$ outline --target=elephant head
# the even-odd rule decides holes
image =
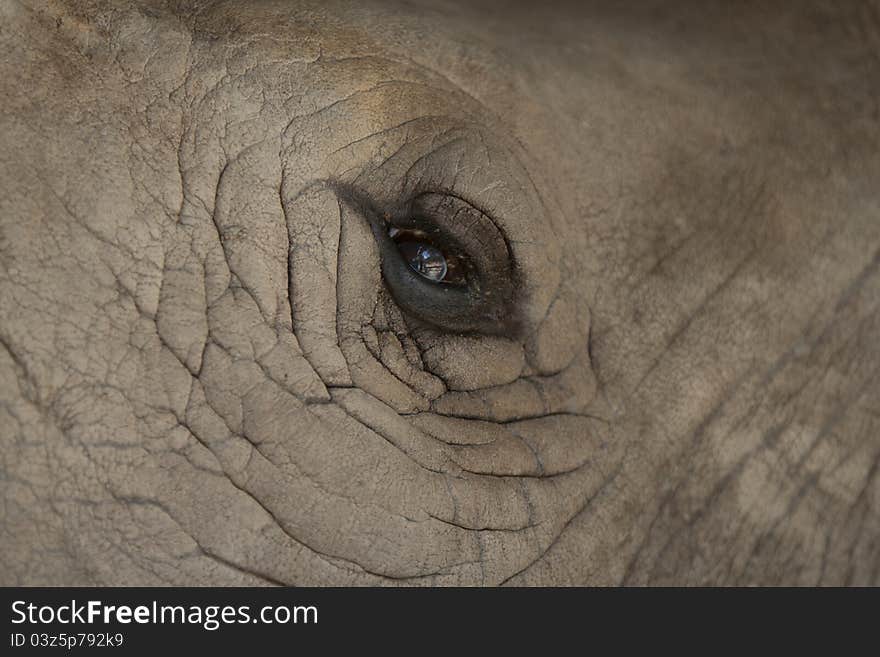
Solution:
[[[593,584],[878,583],[880,579],[880,70],[877,9],[652,2],[631,7],[575,2],[537,11],[529,3],[60,1],[3,3],[0,33],[0,412],[3,582],[7,584]]]

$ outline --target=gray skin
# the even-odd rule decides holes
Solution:
[[[880,572],[880,12],[877,4],[674,2],[556,4],[537,13],[533,4],[421,3],[35,1],[0,2],[0,584],[228,585],[879,584]],[[411,294],[403,308],[383,275],[374,217],[342,191],[355,188],[377,208],[398,208],[420,190],[445,190],[469,201],[505,236],[515,271],[515,327],[485,332],[450,330]]]

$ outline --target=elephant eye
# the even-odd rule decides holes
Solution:
[[[467,275],[472,272],[472,268],[466,256],[434,244],[432,237],[422,230],[402,229],[392,226],[389,230],[389,236],[396,244],[401,255],[413,271],[430,281],[440,284],[457,285],[467,285]]]
[[[491,218],[468,202],[452,194],[440,192],[424,192],[390,210],[379,208],[354,189],[337,187],[343,198],[360,210],[369,222],[380,253],[382,273],[388,291],[404,313],[437,329],[449,332],[513,336],[519,332],[516,291],[522,287],[517,284],[517,272],[505,237]]]

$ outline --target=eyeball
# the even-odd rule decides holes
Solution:
[[[448,269],[447,261],[442,251],[429,244],[411,241],[398,243],[398,247],[402,255],[411,268],[426,279],[436,282],[440,282],[446,277]]]
[[[428,281],[445,286],[464,288],[468,287],[470,278],[474,275],[474,268],[468,258],[452,245],[443,245],[438,231],[434,231],[434,235],[422,230],[409,228],[400,228],[392,226],[387,233],[394,243],[401,258],[407,265],[409,269]]]

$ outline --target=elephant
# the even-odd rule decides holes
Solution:
[[[880,577],[880,6],[875,2],[730,3],[681,0],[632,3],[423,0],[10,0],[0,4],[0,417],[2,514],[0,579],[4,585],[589,586],[878,585]]]

